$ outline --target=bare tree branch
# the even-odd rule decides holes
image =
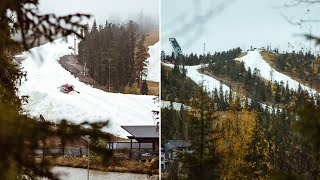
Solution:
[[[37,8],[38,0],[25,0],[16,7],[11,8],[12,11],[16,12],[16,22],[14,22],[14,27],[19,27],[18,30],[22,37],[22,46],[26,49],[39,45],[41,40],[52,42],[54,40],[58,37],[64,37],[69,35],[74,34],[81,38],[82,37],[78,30],[83,27],[83,19],[87,19],[91,16],[87,14],[82,14],[78,13],[65,16],[57,16],[54,14],[48,14],[40,15]]]
[[[305,36],[307,40],[314,41],[316,45],[320,45],[320,38],[313,35],[307,34],[303,35]]]

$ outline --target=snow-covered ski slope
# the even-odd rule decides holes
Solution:
[[[187,73],[186,75],[190,78],[197,84],[203,84],[203,88],[208,92],[213,92],[216,87],[219,92],[220,85],[222,85],[223,92],[226,92],[226,90],[229,94],[230,88],[224,84],[222,84],[217,80],[207,75],[199,73],[199,69],[207,65],[196,65],[194,66],[185,66],[186,71],[187,69]],[[164,65],[172,68],[175,66],[172,64],[161,63]]]
[[[146,80],[156,82],[160,82],[160,54],[159,52],[160,44],[158,41],[157,43],[151,46],[149,46],[149,48],[148,52],[150,56],[146,59],[147,67],[147,75]]]
[[[125,137],[129,134],[119,126],[124,125],[151,125],[155,124],[152,111],[158,108],[158,104],[154,104],[153,96],[136,95],[132,95],[116,93],[108,93],[94,88],[81,82],[61,66],[58,62],[59,57],[64,55],[71,54],[72,50],[67,48],[72,44],[72,40],[67,43],[60,39],[52,43],[48,43],[39,47],[31,49],[32,54],[25,52],[21,55],[27,58],[21,64],[22,69],[27,72],[27,81],[22,82],[18,95],[29,95],[29,102],[23,106],[24,110],[31,116],[38,117],[41,113],[45,119],[54,121],[58,120],[65,119],[75,122],[80,122],[87,121],[91,122],[105,120],[110,120],[110,126],[104,130],[119,136]],[[69,94],[61,93],[57,87],[65,83],[69,83],[74,85],[76,90],[81,92],[79,93],[73,92]],[[42,63],[39,62],[40,56],[42,57]]]
[[[203,84],[203,86],[204,90],[210,93],[214,92],[215,88],[219,91],[220,86],[222,85],[223,92],[227,92],[230,93],[230,87],[222,83],[214,78],[207,75],[203,74],[199,72],[202,67],[207,66],[202,64],[202,65],[189,66],[185,66],[186,71],[187,69],[187,73],[186,75],[194,81],[197,85]],[[161,63],[164,65],[173,68],[174,66],[173,64]],[[260,103],[263,108],[266,108],[267,106],[266,104]],[[269,106],[268,105],[268,110],[271,112],[273,109]],[[248,98],[248,102],[251,103],[252,99]],[[243,99],[246,99],[244,98],[246,97],[242,96]],[[244,102],[241,103],[244,105]],[[277,108],[274,109],[277,110]]]
[[[294,90],[298,90],[299,82],[286,75],[279,72],[274,69],[264,60],[259,51],[255,50],[256,51],[248,51],[248,54],[240,58],[236,58],[236,60],[243,61],[247,70],[250,66],[251,71],[253,71],[256,67],[260,72],[260,76],[268,80],[270,80],[270,73],[272,69],[273,71],[273,81],[277,81],[278,82],[282,81],[286,84],[288,81],[289,88]],[[314,90],[301,84],[302,89],[307,90],[309,93],[314,94],[318,92]]]

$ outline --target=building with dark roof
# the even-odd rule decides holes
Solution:
[[[143,126],[121,126],[122,128],[128,132],[128,133],[132,135],[127,137],[130,139],[136,139],[139,143],[139,141],[144,142],[149,141],[147,142],[152,142],[159,141],[159,133],[158,129],[156,125],[145,125]]]
[[[123,129],[127,131],[130,135],[131,136],[127,136],[130,140],[130,157],[133,158],[141,160],[149,159],[154,158],[154,157],[159,155],[159,133],[158,126],[154,125],[143,125],[139,126],[121,126]],[[145,145],[146,143],[151,144],[149,143],[153,144],[151,149],[146,149],[141,147],[141,145]],[[134,144],[138,144],[138,148],[136,150],[133,146]]]
[[[161,162],[161,168],[164,169],[165,169],[166,165],[171,164],[169,163],[177,158],[177,154],[178,152],[183,153],[181,152],[191,153],[192,151],[190,142],[186,140],[167,140],[163,143],[162,143]]]

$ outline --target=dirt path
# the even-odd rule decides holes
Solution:
[[[104,91],[109,92],[108,87],[100,85],[101,84],[97,83],[94,79],[89,76],[88,72],[86,72],[86,75],[84,75],[83,70],[83,66],[78,62],[76,57],[72,55],[66,55],[62,57],[61,57],[59,61],[59,62],[63,68],[70,72],[70,73],[76,77],[78,77],[80,81],[93,86],[95,88],[100,89]],[[148,94],[151,95],[159,95],[159,83],[157,82],[147,81],[149,91]]]
[[[80,81],[86,84],[92,85],[95,88],[100,89],[104,91],[109,92],[107,87],[105,86],[103,86],[98,83],[92,78],[89,75],[87,71],[85,75],[84,76],[83,70],[83,66],[78,62],[76,57],[72,55],[66,55],[62,57],[61,57],[59,61],[59,62],[63,68],[70,72],[70,73],[76,77],[78,77]]]

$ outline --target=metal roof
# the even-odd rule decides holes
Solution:
[[[157,130],[157,126],[155,125],[146,125],[142,126],[120,126],[129,133],[135,138],[159,138],[159,132]]]
[[[185,140],[166,140],[163,144],[163,146],[165,150],[165,151],[174,149],[179,148],[187,148],[191,146],[190,142]]]

